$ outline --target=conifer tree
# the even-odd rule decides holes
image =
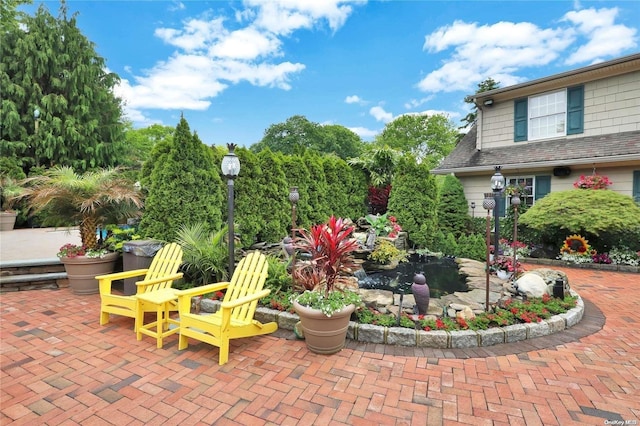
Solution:
[[[260,210],[270,208],[270,201],[264,197],[260,183],[262,174],[262,170],[258,156],[246,148],[238,147],[235,152],[239,159],[241,167],[240,173],[234,183],[235,191],[235,203],[234,212],[235,232],[240,236],[240,242],[243,247],[247,248],[258,241],[259,235],[265,224]],[[227,197],[223,196],[224,200],[223,215],[225,222],[227,222],[228,209],[227,204]],[[226,179],[223,178],[223,193],[227,194],[228,192]],[[227,152],[226,147],[221,150],[223,156]]]
[[[222,223],[221,204],[222,206],[221,180],[211,152],[200,140],[197,134],[191,134],[187,121],[183,116],[176,128],[173,139],[164,147],[167,151],[150,159],[154,164],[146,165],[145,170],[150,171],[150,178],[148,182],[148,195],[145,202],[145,211],[141,220],[140,229],[145,236],[167,241],[173,241],[180,226],[200,223],[204,223],[208,230],[215,231],[220,229]]]
[[[105,60],[96,53],[94,44],[87,39],[76,26],[76,14],[68,18],[66,2],[62,2],[58,18],[53,17],[42,4],[34,15],[14,14],[20,25],[3,24],[2,41],[0,45],[0,85],[2,89],[0,151],[4,155],[18,158],[24,170],[28,171],[31,167],[70,166],[77,170],[117,165],[122,152],[124,137],[121,102],[113,93],[113,89],[120,79],[116,74],[107,72]],[[39,110],[39,116],[35,118],[34,111]]]
[[[396,169],[391,183],[392,187],[388,205],[388,214],[396,217],[403,230],[407,232],[409,242],[419,248],[427,248],[433,239],[436,228],[435,216],[436,212],[437,190],[434,177],[429,172],[428,166],[424,163],[418,164],[412,156],[406,155],[400,162]]]
[[[445,233],[449,232],[453,233],[455,237],[459,237],[465,230],[468,219],[468,206],[463,187],[458,178],[452,175],[446,175],[442,182],[438,202],[438,226]]]
[[[310,220],[310,213],[313,207],[310,203],[310,199],[309,194],[311,177],[309,171],[301,156],[295,155],[284,155],[282,158],[284,171],[286,176],[289,188],[296,186],[300,196],[296,208],[296,228],[309,228],[312,224]]]
[[[290,205],[288,199],[289,190],[280,157],[269,149],[265,149],[257,155],[262,171],[257,183],[260,189],[260,197],[253,200],[255,205],[262,220],[261,228],[258,234],[258,241],[273,242],[278,242],[288,235],[290,219]]]

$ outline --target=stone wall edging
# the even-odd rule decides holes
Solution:
[[[347,338],[358,342],[408,346],[436,348],[440,349],[486,347],[504,343],[511,343],[544,336],[562,331],[572,327],[580,322],[584,313],[584,302],[576,292],[571,289],[571,294],[578,297],[576,306],[565,313],[557,315],[537,323],[515,324],[510,326],[490,328],[486,330],[435,331],[414,330],[402,327],[385,327],[368,324],[361,324],[351,321],[347,333]],[[298,315],[263,307],[258,307],[254,318],[261,322],[276,322],[279,328],[292,331],[299,320]],[[215,301],[203,299],[201,303],[201,312],[215,312],[219,309],[220,301]]]
[[[606,271],[619,272],[640,273],[640,266],[636,266],[617,264],[608,264],[588,263],[578,264],[555,259],[533,258],[524,258],[519,260],[526,264],[532,264],[552,266],[558,266],[583,269],[590,269]]]

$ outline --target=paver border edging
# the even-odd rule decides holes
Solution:
[[[423,348],[448,349],[467,349],[491,347],[506,344],[521,342],[553,335],[569,330],[579,324],[584,317],[585,307],[584,300],[572,289],[572,294],[578,297],[576,307],[563,314],[556,315],[538,323],[519,324],[486,330],[434,331],[413,330],[400,327],[384,327],[367,324],[361,324],[351,321],[349,325],[347,339],[357,343]],[[280,330],[292,331],[299,319],[296,314],[279,311],[263,307],[257,307],[255,319],[262,322],[277,322]],[[219,301],[202,300],[201,302],[209,303],[211,307],[202,307],[203,311],[216,311],[219,305]],[[604,316],[599,312],[603,320],[599,328],[604,324]]]

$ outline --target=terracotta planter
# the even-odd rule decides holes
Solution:
[[[17,213],[9,211],[2,211],[0,214],[0,231],[9,231],[13,230],[16,220]]]
[[[320,354],[331,354],[339,352],[345,346],[346,335],[351,315],[355,309],[355,305],[352,304],[328,317],[319,310],[306,307],[294,302],[294,308],[300,318],[306,343],[310,351]]]
[[[115,264],[119,257],[119,253],[114,252],[106,254],[103,258],[89,258],[85,256],[71,257],[67,257],[59,258],[65,267],[70,288],[74,294],[83,295],[95,294],[99,292],[98,282],[94,276],[112,273],[114,270]]]

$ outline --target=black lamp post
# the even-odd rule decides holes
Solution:
[[[234,260],[234,254],[235,250],[234,245],[235,241],[233,212],[234,208],[234,178],[238,176],[240,169],[240,162],[234,150],[238,145],[231,143],[227,144],[229,152],[223,157],[221,167],[223,175],[227,178],[228,192],[228,240],[229,262],[229,280],[233,275],[235,263]]]
[[[499,240],[500,236],[499,217],[499,211],[500,201],[502,198],[502,192],[505,186],[505,180],[504,176],[500,172],[502,166],[495,166],[495,172],[491,179],[491,190],[492,188],[495,203],[494,212],[495,231],[494,234],[494,244],[495,256],[499,256]]]
[[[511,204],[514,209],[514,220],[513,241],[512,245],[513,255],[513,264],[514,268],[513,279],[515,281],[517,273],[517,256],[516,251],[517,231],[518,209],[519,205],[521,204],[521,200],[518,191],[512,195],[511,200]]]
[[[291,187],[289,194],[289,199],[292,205],[292,214],[291,237],[291,268],[292,274],[295,267],[296,256],[295,255],[295,248],[296,210],[296,206],[299,199],[298,187]]]
[[[490,268],[491,264],[490,259],[490,248],[491,244],[490,231],[490,222],[491,218],[490,211],[495,208],[496,203],[493,197],[493,193],[484,193],[483,208],[487,210],[486,223],[486,290],[486,300],[485,309],[488,313],[489,309],[490,278]]]
[[[41,114],[40,110],[36,107],[34,110],[33,114],[35,122],[35,128],[34,126],[35,132],[35,137],[34,156],[36,160],[36,166],[39,166],[38,150],[39,146],[39,126],[40,114]]]
[[[470,206],[472,210],[472,218],[476,217],[475,216],[475,211],[476,203],[471,201]]]

